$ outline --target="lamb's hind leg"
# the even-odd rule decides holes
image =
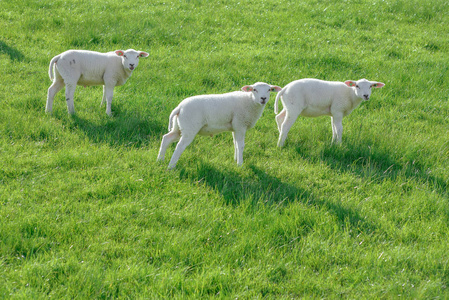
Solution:
[[[68,111],[69,114],[73,114],[75,113],[74,104],[74,95],[76,87],[76,83],[66,83],[66,90],[65,92],[66,96],[66,100]]]
[[[52,112],[52,108],[55,95],[64,87],[64,83],[62,79],[60,79],[56,78],[50,87],[49,86],[47,97],[46,107],[45,111],[49,113]]]
[[[74,95],[77,83],[81,75],[80,71],[74,67],[71,59],[67,60],[68,59],[61,58],[57,63],[55,68],[59,74],[60,78],[64,81],[66,90],[65,89],[66,101],[69,114],[75,114],[74,103]]]
[[[196,135],[182,135],[180,139],[173,154],[168,167],[169,169],[173,169],[176,165],[181,155],[185,149],[193,140],[195,136]]]
[[[286,114],[281,125],[279,138],[278,143],[278,147],[283,147],[289,131],[295,122],[300,113],[296,112],[286,111]]]
[[[280,131],[281,133],[281,126],[284,121],[286,114],[286,110],[284,109],[275,117],[279,133]]]
[[[158,161],[162,161],[165,159],[165,155],[166,151],[170,145],[171,144],[174,142],[179,140],[180,136],[180,132],[178,131],[173,131],[173,130],[168,133],[164,135],[162,140],[159,152],[157,159]]]

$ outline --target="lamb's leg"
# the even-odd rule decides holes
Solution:
[[[289,131],[299,115],[300,114],[296,112],[292,113],[288,111],[286,111],[286,115],[281,126],[281,128],[278,143],[278,147],[283,147]]]
[[[238,150],[237,149],[237,145],[235,137],[235,132],[232,132],[233,139],[234,151],[234,160],[237,161],[237,154]]]
[[[170,131],[170,132],[164,135],[162,140],[159,152],[157,159],[159,161],[161,161],[165,159],[165,155],[166,151],[170,144],[180,139],[180,132],[178,131]]]
[[[101,101],[100,107],[103,106],[104,102],[105,104],[106,98],[106,88],[104,84],[103,87],[103,92],[102,103]]]
[[[76,87],[76,83],[66,83],[66,91],[65,89],[66,100],[68,111],[69,114],[73,114],[75,113],[74,104],[74,95]]]
[[[193,140],[195,136],[196,135],[182,135],[179,141],[173,154],[168,167],[169,169],[173,169],[176,165],[181,155],[185,149]]]
[[[56,94],[57,93],[64,87],[64,82],[61,80],[56,79],[50,87],[49,87],[47,96],[46,109],[45,111],[48,112],[52,112],[53,101]]]
[[[74,103],[74,95],[77,83],[81,75],[80,71],[73,67],[71,60],[67,61],[67,59],[59,59],[55,67],[55,73],[56,81],[60,80],[59,79],[65,83],[65,93],[67,106],[69,114],[75,114]]]
[[[244,143],[245,135],[245,131],[239,131],[237,132],[233,132],[233,136],[235,145],[235,157],[238,165],[241,166],[243,163],[243,153],[245,142]]]
[[[103,99],[106,99],[106,114],[110,116],[112,116],[111,107],[113,95],[114,85],[105,85],[104,88]]]
[[[342,123],[343,116],[339,114],[337,115],[334,114],[331,118],[332,124],[332,129],[333,135],[332,142],[337,144],[341,143],[342,137],[343,128]]]
[[[281,126],[284,121],[286,114],[286,110],[284,109],[275,117],[278,128],[278,131],[281,132]]]

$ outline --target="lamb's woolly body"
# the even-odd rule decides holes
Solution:
[[[179,115],[176,119],[178,127],[182,129],[191,128],[200,128],[199,135],[212,135],[227,131],[233,131],[243,126],[249,129],[253,127],[262,114],[264,106],[254,102],[252,93],[238,91],[225,94],[196,96],[188,98],[182,101],[172,113],[170,120],[170,131],[173,125],[175,115]]]
[[[114,52],[103,53],[83,50],[69,50],[54,57],[51,61],[49,67],[49,77],[53,82],[48,91],[46,111],[51,113],[54,96],[61,89],[66,85],[66,97],[69,113],[74,113],[73,96],[76,85],[86,86],[103,85],[104,89],[102,105],[106,99],[107,105],[106,111],[110,116],[111,112],[111,105],[114,87],[125,84],[128,78],[132,75],[132,71],[137,67],[139,58],[148,56],[148,53],[130,49],[126,51],[118,50]]]
[[[110,74],[112,80],[117,82],[116,85],[123,85],[131,75],[132,71],[124,69],[121,58],[113,52],[103,53],[81,50],[69,50],[53,58],[49,67],[50,80],[54,80],[54,73],[57,72],[64,78],[76,80],[79,72],[80,76],[77,81],[77,85],[86,86],[101,85],[105,84],[105,80],[104,75]],[[56,60],[57,62],[58,68],[54,68]]]
[[[276,115],[278,112],[278,100],[282,97],[283,106],[289,109],[301,109],[300,116],[311,117],[326,115],[332,116],[332,112],[343,112],[346,116],[361,103],[362,99],[357,97],[354,92],[353,88],[348,87],[345,83],[334,81],[326,81],[315,79],[301,79],[290,83],[281,90],[276,96],[274,107]]]
[[[278,145],[282,147],[285,142],[288,132],[298,116],[315,117],[327,115],[332,117],[333,142],[337,143],[341,142],[343,128],[342,123],[343,117],[351,113],[364,100],[368,100],[370,96],[372,87],[380,88],[385,85],[383,83],[367,81],[366,79],[362,79],[356,82],[352,81],[341,82],[331,81],[326,81],[308,78],[294,81],[287,85],[277,94],[274,107],[275,113],[278,114],[278,100],[281,99],[283,106],[283,110],[276,117],[278,128],[280,133]]]
[[[276,86],[272,86],[265,83],[257,83],[251,86],[246,86],[241,89],[247,92],[238,91],[225,94],[205,95],[191,97],[184,100],[171,112],[169,119],[169,133],[163,136],[158,157],[158,160],[163,160],[168,146],[175,141],[179,140],[169,164],[170,169],[175,167],[178,160],[183,151],[193,140],[196,135],[207,135],[212,136],[221,132],[227,131],[231,131],[233,135],[234,145],[234,158],[240,166],[243,162],[243,152],[245,135],[247,130],[253,127],[262,114],[264,108],[270,97],[270,91],[278,91],[282,89]]]

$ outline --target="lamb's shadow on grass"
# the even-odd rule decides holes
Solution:
[[[250,201],[250,205],[256,206],[262,203],[265,205],[276,207],[283,206],[293,202],[300,202],[306,205],[325,210],[334,215],[343,228],[349,224],[355,231],[372,232],[376,230],[376,225],[360,215],[357,211],[346,208],[339,204],[326,199],[316,197],[312,190],[300,188],[271,175],[253,165],[248,166],[252,172],[251,176],[243,178],[234,172],[223,170],[219,170],[203,162],[197,168],[196,172],[188,173],[185,171],[180,172],[181,179],[189,180],[196,184],[204,184],[220,194],[225,201],[226,205],[237,206],[244,202]]]
[[[60,119],[66,127],[72,130],[82,130],[85,135],[94,143],[104,143],[113,146],[140,147],[148,142],[149,139],[159,136],[166,129],[162,125],[149,115],[143,116],[137,113],[129,112],[123,110],[118,107],[113,111],[113,117],[108,117],[102,110],[102,115],[99,119],[93,120],[86,119],[76,114],[72,116],[61,115]]]
[[[12,61],[23,61],[25,57],[21,52],[16,49],[12,48],[2,41],[0,41],[0,53],[6,54],[9,56]]]
[[[362,178],[371,182],[381,181],[386,178],[396,180],[400,177],[406,178],[428,183],[432,188],[444,197],[448,197],[448,182],[439,177],[431,175],[428,166],[420,162],[418,158],[410,157],[404,161],[400,161],[394,157],[394,155],[386,150],[370,145],[372,143],[362,140],[357,141],[349,141],[343,145],[335,145],[329,144],[325,146],[320,155],[320,160],[324,162],[333,169],[343,171],[351,172]],[[307,157],[309,154],[298,146],[295,150],[302,156]]]

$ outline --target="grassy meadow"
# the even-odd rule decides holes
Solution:
[[[154,1],[128,0],[13,0],[0,2],[0,235],[0,299],[167,299],[237,299],[349,298],[354,299],[400,298],[449,299],[449,39],[449,3],[445,0],[320,1],[252,0],[207,1],[203,0]],[[296,79],[309,77],[340,81],[365,78],[386,83],[343,120],[343,144],[332,146],[330,117],[299,118],[291,130],[285,148],[276,148],[278,133],[273,113],[274,93],[257,125],[247,133],[243,167],[234,163],[231,133],[196,138],[182,155],[175,170],[166,171],[174,146],[168,150],[165,162],[155,162],[162,136],[167,132],[169,114],[183,98],[197,94],[230,92],[258,81],[283,86]],[[55,98],[52,115],[44,113],[49,84],[48,65],[52,57],[68,49],[85,49],[103,52],[132,48],[149,52],[124,86],[115,87],[111,118],[101,106],[102,87],[78,87],[75,93],[76,116],[68,116],[63,89]]]

